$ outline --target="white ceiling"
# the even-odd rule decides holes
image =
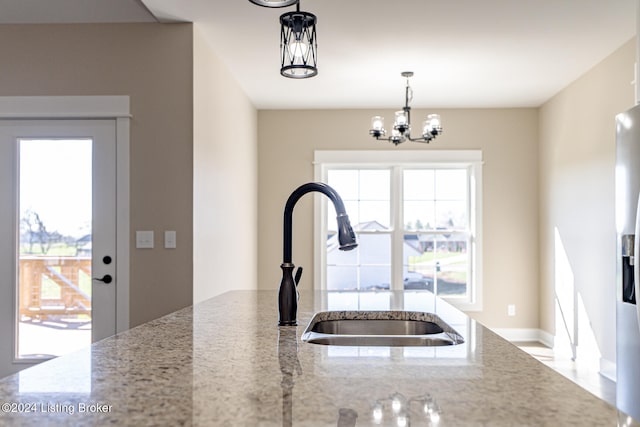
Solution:
[[[192,21],[237,79],[258,109],[299,108],[400,108],[404,101],[404,80],[399,73],[405,70],[413,71],[414,107],[523,107],[540,105],[634,36],[636,31],[636,0],[403,0],[301,0],[301,8],[318,16],[318,77],[302,80],[287,79],[279,75],[279,15],[294,8],[274,9],[259,7],[246,0],[0,0],[0,22],[120,22],[153,21],[148,11],[161,21]]]

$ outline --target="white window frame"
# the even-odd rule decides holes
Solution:
[[[466,311],[481,311],[483,290],[482,249],[482,150],[406,150],[392,151],[388,150],[364,151],[348,150],[334,151],[316,150],[314,154],[314,177],[316,181],[326,182],[328,169],[349,168],[359,169],[379,167],[388,167],[392,169],[392,181],[397,180],[400,168],[437,168],[466,166],[469,171],[470,230],[471,234],[469,295],[468,299],[440,297],[460,309]],[[323,236],[327,236],[327,221],[323,214],[326,210],[326,198],[316,198],[314,209],[314,288],[318,290],[326,290],[326,245]],[[402,273],[402,251],[401,244],[392,240],[392,281],[391,290],[401,290],[403,282]],[[399,206],[392,206],[392,215],[391,220],[394,227],[403,227],[402,220],[395,212],[400,212]],[[392,197],[392,204],[398,203]]]

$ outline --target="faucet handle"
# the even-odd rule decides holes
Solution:
[[[298,267],[296,271],[295,277],[294,280],[296,287],[297,287],[301,277],[302,273],[302,267]]]

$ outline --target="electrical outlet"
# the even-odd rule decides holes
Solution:
[[[516,314],[516,305],[514,304],[509,304],[507,308],[508,316],[515,316]]]

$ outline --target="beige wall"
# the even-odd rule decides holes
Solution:
[[[133,326],[190,304],[192,300],[192,86],[192,26],[188,24],[104,24],[100,25],[0,25],[0,55],[3,59],[0,74],[0,96],[50,95],[130,95],[132,119],[131,126],[131,192],[130,196],[131,230],[154,230],[156,234],[156,248],[152,250],[135,250],[132,232],[131,258],[130,319]],[[163,230],[177,230],[178,249],[162,250]]]
[[[260,289],[275,289],[279,286],[282,257],[282,213],[288,195],[299,185],[313,180],[313,154],[316,149],[333,150],[482,149],[484,158],[484,221],[484,310],[470,314],[488,326],[506,328],[538,328],[538,264],[537,169],[538,109],[437,110],[442,116],[445,133],[431,144],[405,143],[397,147],[369,138],[368,129],[371,115],[383,113],[389,119],[394,111],[368,110],[259,111],[259,207],[258,269]],[[294,232],[293,261],[306,269],[300,286],[312,288],[313,268],[313,197],[306,196],[297,204],[294,216]],[[517,317],[507,317],[507,304],[517,304]],[[414,110],[413,117],[424,116],[428,111]]]
[[[635,93],[631,82],[634,78],[635,42],[630,41],[572,84],[563,90],[540,108],[540,170],[539,175],[540,197],[540,231],[541,329],[556,334],[556,339],[566,341],[567,333],[563,327],[555,327],[562,319],[556,315],[556,294],[561,295],[576,288],[578,306],[583,305],[587,316],[580,316],[579,333],[594,336],[605,361],[615,362],[615,220],[614,213],[615,115],[633,106]],[[573,300],[561,297],[559,301],[564,312],[572,312]]]
[[[633,105],[633,77],[634,45],[631,41],[539,109],[441,110],[446,132],[430,145],[407,143],[397,147],[371,140],[367,134],[370,115],[382,113],[391,118],[393,111],[366,110],[262,111],[257,113],[225,67],[190,24],[107,24],[99,25],[0,25],[0,49],[3,59],[0,87],[1,96],[56,95],[129,95],[131,99],[131,228],[135,230],[156,230],[156,250],[136,250],[131,240],[131,322],[135,325],[229,289],[241,275],[245,284],[257,283],[260,289],[278,288],[282,247],[282,210],[287,197],[296,186],[313,179],[313,150],[320,149],[402,150],[407,149],[483,149],[484,159],[484,311],[471,314],[489,326],[504,328],[540,328],[555,333],[554,296],[556,271],[555,228],[604,357],[614,361],[614,289],[615,247],[613,211],[614,115]],[[313,285],[312,197],[307,196],[297,205],[294,222],[294,263],[306,267],[302,287]],[[161,250],[162,230],[178,231],[178,250]],[[506,304],[517,304],[517,317],[507,317]],[[208,279],[215,274],[225,286],[218,288]],[[231,134],[226,131],[231,122],[244,123]],[[415,110],[414,118],[427,112]],[[192,293],[192,263],[195,289]],[[192,243],[192,227],[197,238]]]
[[[194,209],[194,303],[230,290],[255,288],[257,279],[257,178],[257,112],[230,73],[207,44],[198,27],[194,24]]]

